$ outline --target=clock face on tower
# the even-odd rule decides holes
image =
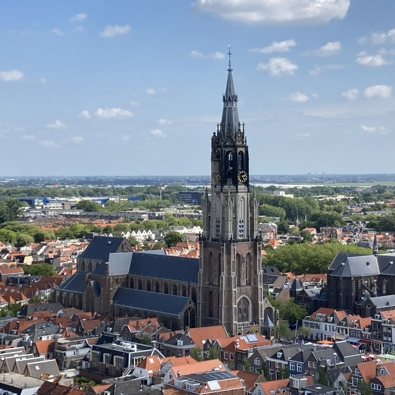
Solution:
[[[248,179],[248,175],[246,171],[239,171],[238,176],[238,181],[241,183],[246,183]]]

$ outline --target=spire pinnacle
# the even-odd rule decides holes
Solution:
[[[231,55],[232,55],[231,51],[231,47],[232,46],[228,45],[228,59],[229,57],[228,66],[228,71],[232,71],[231,64]]]

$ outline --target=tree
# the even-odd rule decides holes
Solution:
[[[8,198],[4,201],[0,201],[0,224],[5,222],[12,221],[16,221],[21,214],[23,210],[24,204],[18,200],[10,198]]]
[[[194,359],[199,362],[203,360],[203,356],[202,349],[198,347],[195,347],[191,350],[190,355],[190,356]]]
[[[370,383],[365,381],[362,381],[358,383],[357,388],[360,395],[372,395],[372,391]]]
[[[259,213],[260,215],[264,215],[268,217],[279,217],[281,221],[285,219],[286,215],[286,213],[284,209],[280,207],[273,206],[269,204],[261,204],[259,207]]]
[[[279,322],[275,328],[275,337],[278,339],[284,339],[288,340],[292,338],[292,332],[289,327],[288,323],[282,321],[280,322]]]
[[[303,326],[298,329],[298,333],[301,337],[305,339],[309,337],[312,333],[312,332],[311,328],[305,327]]]
[[[270,374],[269,369],[265,361],[263,361],[261,367],[261,371],[266,380],[270,380]]]
[[[15,243],[17,238],[17,233],[7,229],[1,229],[0,232],[0,241],[8,243]]]
[[[249,361],[247,357],[244,357],[243,361],[242,362],[242,366],[244,371],[250,372],[250,365]]]
[[[285,379],[289,378],[289,370],[287,366],[283,367],[281,365],[278,369],[277,375],[278,379]]]
[[[329,382],[328,381],[327,375],[323,366],[320,366],[319,368],[319,372],[318,383],[322,384],[323,385],[328,385]]]
[[[310,242],[312,240],[312,236],[309,231],[305,230],[303,230],[300,232],[300,236],[303,238],[302,242]]]
[[[18,247],[22,247],[29,243],[33,243],[34,242],[34,238],[28,234],[24,233],[18,233],[16,239],[16,244]]]
[[[210,360],[215,359],[219,359],[220,357],[218,352],[216,348],[212,346],[210,347],[209,348],[209,358]]]
[[[151,339],[148,335],[144,335],[141,341],[141,343],[147,345],[151,345]]]
[[[269,295],[268,298],[270,302],[273,306],[279,310],[279,314],[281,319],[288,322],[288,325],[294,323],[298,320],[304,318],[307,314],[306,308],[295,303],[293,298],[290,298],[284,301],[279,301],[275,299]]]
[[[52,276],[56,274],[55,270],[52,265],[46,263],[42,263],[40,264],[36,264],[28,266],[24,266],[23,269],[25,274],[35,275],[48,276]]]
[[[88,212],[98,212],[103,211],[103,209],[102,207],[99,203],[90,201],[88,200],[82,200],[77,203],[76,208]]]
[[[165,244],[166,242],[167,247],[171,247],[176,245],[178,242],[182,242],[183,240],[183,236],[179,233],[174,231],[171,231],[167,232],[164,238]]]
[[[131,236],[128,240],[131,246],[140,246],[140,242],[135,238],[137,237]]]

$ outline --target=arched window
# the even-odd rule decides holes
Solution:
[[[197,301],[196,289],[194,288],[192,288],[192,300],[195,304]]]
[[[186,296],[186,288],[183,284],[182,289],[182,296]]]
[[[91,260],[88,265],[88,272],[91,273],[92,271],[92,269],[93,265]]]
[[[177,285],[173,284],[173,288],[172,286],[173,289],[173,293],[172,291],[173,295],[178,295]]]
[[[209,291],[208,300],[208,315],[209,317],[213,317],[214,314],[213,309],[213,292],[211,291]]]
[[[166,282],[164,285],[164,293],[167,294],[169,293],[168,285]]]
[[[155,283],[155,292],[159,293],[160,291],[160,285],[158,281]]]
[[[252,277],[252,263],[251,254],[249,253],[247,253],[246,258],[246,283],[247,285],[251,285]]]
[[[140,278],[138,281],[138,289],[141,290],[142,290],[142,281]]]
[[[244,164],[244,155],[242,151],[239,151],[238,156],[238,171],[243,170]]]
[[[85,272],[86,270],[86,268],[85,261],[82,261],[81,264],[81,272]]]
[[[237,285],[241,286],[240,285],[242,284],[242,280],[243,274],[244,274],[242,270],[241,259],[240,254],[237,253],[236,255],[236,259],[237,277]]]
[[[146,288],[147,291],[151,291],[151,282],[148,280],[147,279]]]
[[[133,289],[134,287],[134,280],[132,277],[130,280],[130,288]]]

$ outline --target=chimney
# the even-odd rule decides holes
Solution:
[[[151,341],[152,349],[155,350],[157,345],[157,341],[155,340],[153,340]]]
[[[185,331],[185,334],[189,336],[189,326],[185,326],[184,333]]]

